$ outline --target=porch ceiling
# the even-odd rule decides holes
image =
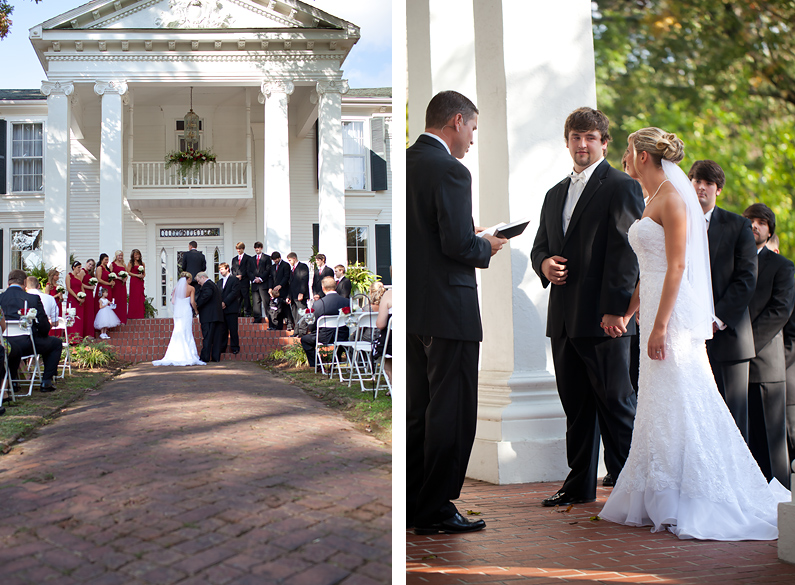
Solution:
[[[169,197],[179,197],[169,199],[149,197],[132,196],[127,198],[131,209],[143,211],[150,210],[185,209],[215,209],[227,211],[249,207],[253,203],[253,199],[249,196],[217,198],[217,197],[197,195],[195,190],[192,194],[183,196],[171,193]]]

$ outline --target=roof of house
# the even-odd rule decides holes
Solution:
[[[392,87],[384,87],[382,88],[350,88],[346,95],[356,97],[392,97]]]
[[[0,89],[0,101],[25,100],[47,100],[46,96],[42,94],[40,90],[36,89]]]

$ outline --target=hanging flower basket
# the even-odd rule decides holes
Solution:
[[[209,163],[215,163],[217,157],[209,149],[205,150],[198,150],[190,149],[186,151],[175,151],[168,154],[165,159],[166,163],[166,170],[177,165],[180,176],[184,178],[197,175],[203,165]]]

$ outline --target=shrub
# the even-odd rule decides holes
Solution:
[[[308,362],[306,355],[301,345],[296,343],[285,346],[283,349],[275,350],[268,355],[268,359],[272,361],[286,363],[292,367],[307,366]]]
[[[157,311],[153,305],[154,297],[145,297],[145,318],[153,318],[157,315]]]
[[[86,338],[77,345],[71,348],[72,363],[75,367],[88,369],[107,366],[116,356],[116,351],[114,347],[104,342],[91,341],[90,338]]]
[[[357,292],[365,294],[369,294],[371,284],[381,278],[369,270],[363,265],[357,262],[348,266],[345,273],[351,283],[353,293]]]

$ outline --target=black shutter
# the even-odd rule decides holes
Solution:
[[[391,262],[391,226],[388,224],[375,224],[376,248],[376,272],[381,278],[381,282],[385,285],[392,285],[390,272]]]
[[[372,191],[384,191],[388,189],[387,180],[387,161],[371,150],[370,155],[371,175]]]
[[[7,139],[7,120],[0,120],[0,194],[7,194],[7,161],[6,157]]]
[[[319,192],[319,124],[317,120],[314,125],[315,133],[315,151],[316,155],[315,159],[316,167],[316,188]]]
[[[320,251],[319,248],[319,223],[313,223],[312,227],[313,235],[313,246],[315,250]]]
[[[371,144],[370,157],[371,191],[384,191],[388,189],[387,180],[386,142],[385,119],[380,117],[375,117],[370,119]]]
[[[4,230],[0,228],[0,277],[2,277],[2,282],[5,282],[5,275],[3,263],[3,254]],[[0,289],[2,289],[2,283],[0,283]]]

